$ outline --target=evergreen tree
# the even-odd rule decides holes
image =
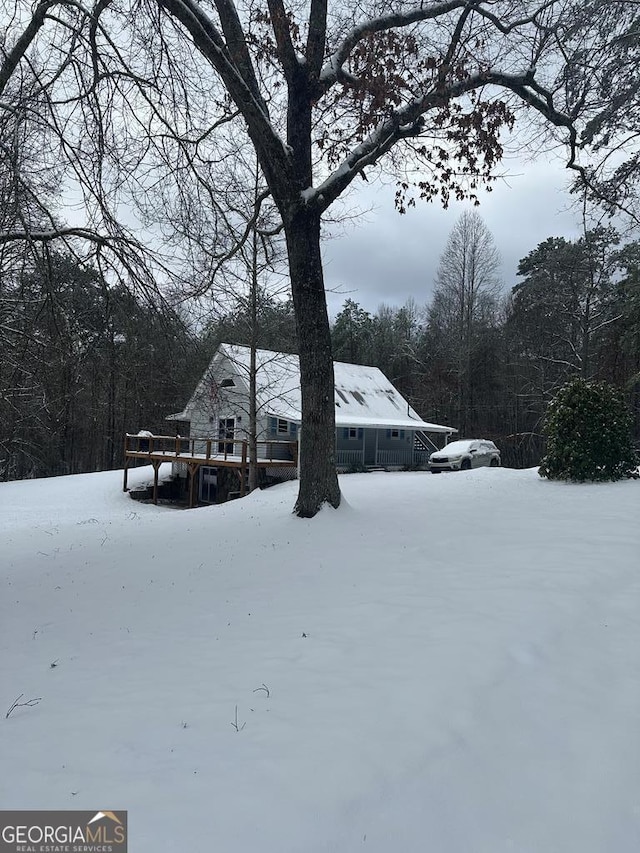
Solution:
[[[549,406],[545,417],[544,428],[547,438],[547,453],[542,462],[539,472],[541,476],[554,480],[565,480],[577,482],[619,480],[629,474],[638,462],[631,441],[631,418],[622,395],[608,383],[592,383],[577,377],[562,387]]]
[[[356,302],[348,298],[344,304],[341,312],[337,315],[332,328],[332,347],[335,360],[363,364],[369,363],[372,337],[372,317]]]

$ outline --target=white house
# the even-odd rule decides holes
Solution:
[[[435,439],[440,436],[440,447],[456,429],[424,421],[378,368],[334,361],[335,386],[336,458],[339,469],[377,466],[398,467],[419,464],[437,445]],[[168,416],[167,420],[178,422],[178,431],[185,437],[188,429],[192,438],[215,439],[219,453],[239,454],[238,444],[249,436],[250,348],[242,346],[221,344],[183,411]],[[301,420],[301,400],[298,356],[259,349],[256,354],[256,433],[260,442],[284,442],[269,445],[271,458],[291,459],[293,441],[297,441]],[[202,483],[199,494],[203,498]]]

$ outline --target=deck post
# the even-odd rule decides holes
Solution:
[[[128,435],[125,431],[124,442],[124,467],[123,488],[123,492],[127,492],[128,466],[128,458],[127,454],[128,446]]]
[[[152,460],[152,463],[154,471],[153,497],[153,504],[157,506],[158,479],[159,469],[161,462],[157,460]]]
[[[241,481],[240,496],[244,497],[246,492],[245,489],[246,474],[247,452],[247,441],[243,439],[242,444],[242,462],[240,470]]]
[[[197,464],[193,463],[188,465],[188,469],[190,477],[189,492],[189,508],[193,508],[194,504],[194,494],[195,488],[196,472],[198,468]]]

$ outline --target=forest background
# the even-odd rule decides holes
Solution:
[[[622,237],[611,225],[593,224],[576,240],[550,236],[519,262],[517,282],[500,282],[500,252],[480,215],[471,208],[458,219],[443,249],[431,296],[424,305],[412,299],[403,305],[383,304],[372,314],[348,297],[331,325],[334,359],[379,367],[425,419],[457,427],[461,436],[491,438],[502,449],[503,464],[520,468],[537,465],[544,450],[541,422],[548,403],[560,386],[572,376],[605,380],[624,390],[634,416],[635,439],[640,438],[640,241]],[[142,291],[107,282],[97,270],[44,246],[36,254],[5,245],[0,259],[4,273],[0,278],[0,322],[2,349],[0,368],[0,478],[7,480],[120,468],[124,434],[144,428],[163,435],[172,429],[163,418],[183,407],[219,343],[231,342],[296,353],[295,317],[277,250],[270,253],[268,263],[244,270],[245,284],[253,277],[257,287],[254,323],[248,300],[251,289],[236,280],[202,296]]]

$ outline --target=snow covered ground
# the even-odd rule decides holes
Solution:
[[[413,853],[638,853],[640,845],[640,482],[573,486],[545,482],[532,470],[481,469],[457,474],[383,473],[343,476],[344,506],[307,522],[291,516],[296,484],[286,484],[219,507],[182,511],[135,503],[121,492],[121,473],[115,472],[0,485],[0,809],[128,809],[131,853],[357,851]],[[40,703],[5,713],[20,693]],[[150,477],[150,469],[138,469],[131,479]]]

